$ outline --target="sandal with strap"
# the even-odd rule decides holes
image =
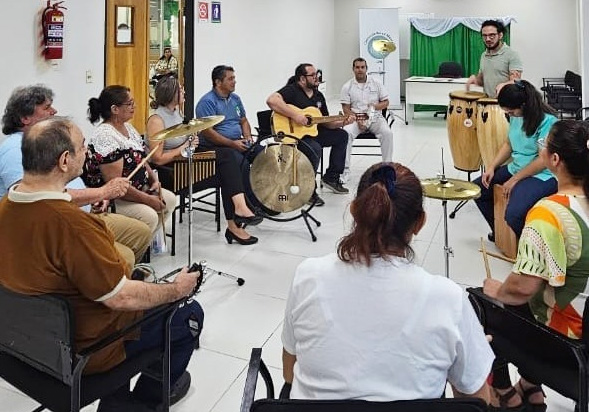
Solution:
[[[518,393],[514,387],[511,387],[509,391],[504,394],[500,394],[495,388],[492,388],[499,401],[499,407],[494,407],[496,406],[489,405],[488,410],[494,412],[521,412],[525,411],[525,404],[522,402],[519,406],[508,407],[507,405],[510,399],[517,395]]]
[[[517,384],[522,394],[522,400],[526,407],[526,412],[546,412],[547,406],[545,403],[538,404],[534,404],[529,402],[529,397],[534,394],[540,392],[546,399],[546,395],[545,393],[540,385],[533,386],[526,390],[524,390],[520,380]]]

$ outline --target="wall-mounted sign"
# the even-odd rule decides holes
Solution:
[[[211,4],[211,22],[214,23],[221,23],[221,3],[219,2],[213,1]]]
[[[200,1],[198,3],[198,11],[199,21],[202,22],[208,22],[209,18],[209,9],[208,2],[204,2]]]

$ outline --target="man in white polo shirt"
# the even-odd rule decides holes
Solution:
[[[382,115],[382,110],[387,108],[389,104],[388,93],[381,82],[372,77],[367,76],[367,67],[366,60],[360,57],[353,60],[353,66],[354,77],[345,83],[342,88],[340,100],[344,114],[349,116],[353,114],[357,115],[356,121],[344,127],[349,136],[343,179],[348,179],[353,141],[361,132],[370,131],[380,140],[383,162],[391,162],[393,153],[393,133],[386,120]]]

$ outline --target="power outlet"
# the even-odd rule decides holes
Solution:
[[[86,83],[93,83],[93,74],[91,70],[87,70],[86,73]]]

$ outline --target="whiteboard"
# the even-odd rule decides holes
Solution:
[[[410,27],[409,19],[414,17],[419,18],[433,18],[435,13],[399,13],[399,59],[410,59],[410,43],[411,45],[410,32],[411,32]]]

